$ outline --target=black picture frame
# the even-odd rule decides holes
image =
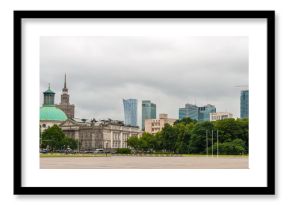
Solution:
[[[45,195],[49,194],[60,195],[80,195],[84,194],[89,195],[118,195],[122,194],[133,195],[201,195],[209,194],[214,195],[224,194],[229,195],[271,195],[275,194],[275,104],[275,11],[14,11],[14,194],[19,195],[36,195],[40,194]],[[21,161],[22,151],[21,147],[22,141],[22,122],[20,122],[22,115],[21,105],[22,99],[22,67],[21,69],[22,55],[21,51],[22,45],[22,19],[34,19],[32,18],[44,19],[53,18],[51,19],[62,18],[140,18],[144,19],[149,18],[199,18],[238,19],[267,19],[267,152],[267,187],[26,187],[22,186],[22,159]]]

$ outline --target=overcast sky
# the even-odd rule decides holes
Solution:
[[[50,82],[52,90],[56,93],[55,103],[59,103],[61,91],[63,87],[64,76],[67,72],[67,85],[70,96],[70,102],[75,105],[75,116],[81,118],[94,119],[103,119],[110,118],[124,121],[124,115],[122,99],[134,98],[138,100],[138,121],[140,126],[141,116],[141,100],[150,100],[157,105],[157,114],[166,113],[173,118],[178,118],[178,108],[183,107],[186,102],[200,106],[207,104],[212,104],[216,106],[218,112],[227,111],[233,113],[235,117],[239,117],[239,103],[240,89],[234,86],[248,84],[248,37],[242,37],[138,37],[123,37],[40,37],[40,90],[45,92]],[[40,104],[43,100],[42,92],[40,95]]]

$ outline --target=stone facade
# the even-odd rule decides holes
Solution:
[[[59,104],[55,106],[62,110],[66,114],[68,118],[74,118],[74,115],[75,105],[69,104]]]
[[[132,136],[141,136],[142,132],[138,127],[127,126],[121,121],[108,120],[96,121],[95,120],[89,121],[77,119],[69,119],[61,124],[60,123],[60,127],[66,135],[71,137],[79,141],[79,150],[89,150],[102,149],[113,150],[119,148],[127,148],[127,139]]]
[[[40,129],[41,133],[42,132],[48,128],[52,127],[54,125],[58,125],[58,126],[64,121],[59,121],[45,120],[41,120],[39,125]]]

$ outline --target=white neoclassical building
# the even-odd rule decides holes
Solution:
[[[222,120],[225,119],[229,118],[233,118],[233,114],[228,112],[216,112],[214,113],[210,113],[210,121]]]
[[[100,149],[98,148],[113,150],[119,148],[127,148],[127,139],[132,136],[141,136],[143,132],[138,128],[140,127],[124,125],[123,121],[109,120],[104,120],[98,121],[94,120],[88,121],[83,119],[79,119],[73,118],[75,119],[68,119],[59,125],[66,135],[70,137],[79,141],[80,145],[79,144],[80,150],[89,150]]]

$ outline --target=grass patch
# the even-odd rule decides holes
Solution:
[[[106,154],[102,154],[86,153],[78,153],[74,154],[68,153],[69,154],[61,153],[40,153],[40,157],[42,158],[57,157],[106,157]],[[107,154],[107,156],[111,156],[111,154]]]
[[[160,154],[156,154],[152,153],[150,154],[147,153],[145,154],[107,154],[107,157],[116,156],[143,157],[207,157],[207,155],[203,154]],[[73,154],[69,153],[68,154],[62,153],[40,153],[40,157],[42,158],[65,157],[106,157],[106,154],[104,153],[77,153]],[[249,156],[247,155],[219,155],[219,157],[229,157],[233,158],[235,157],[239,158],[243,157],[247,158]],[[212,157],[212,156],[213,155],[208,155],[208,157]],[[214,155],[213,157],[216,158],[218,156]]]
[[[207,157],[207,155],[203,154],[182,154],[183,157]],[[237,158],[244,157],[248,157],[248,155],[218,155],[218,157],[239,157]],[[208,157],[212,157],[211,153],[210,155],[209,153]],[[213,155],[213,157],[217,157],[217,155]]]

